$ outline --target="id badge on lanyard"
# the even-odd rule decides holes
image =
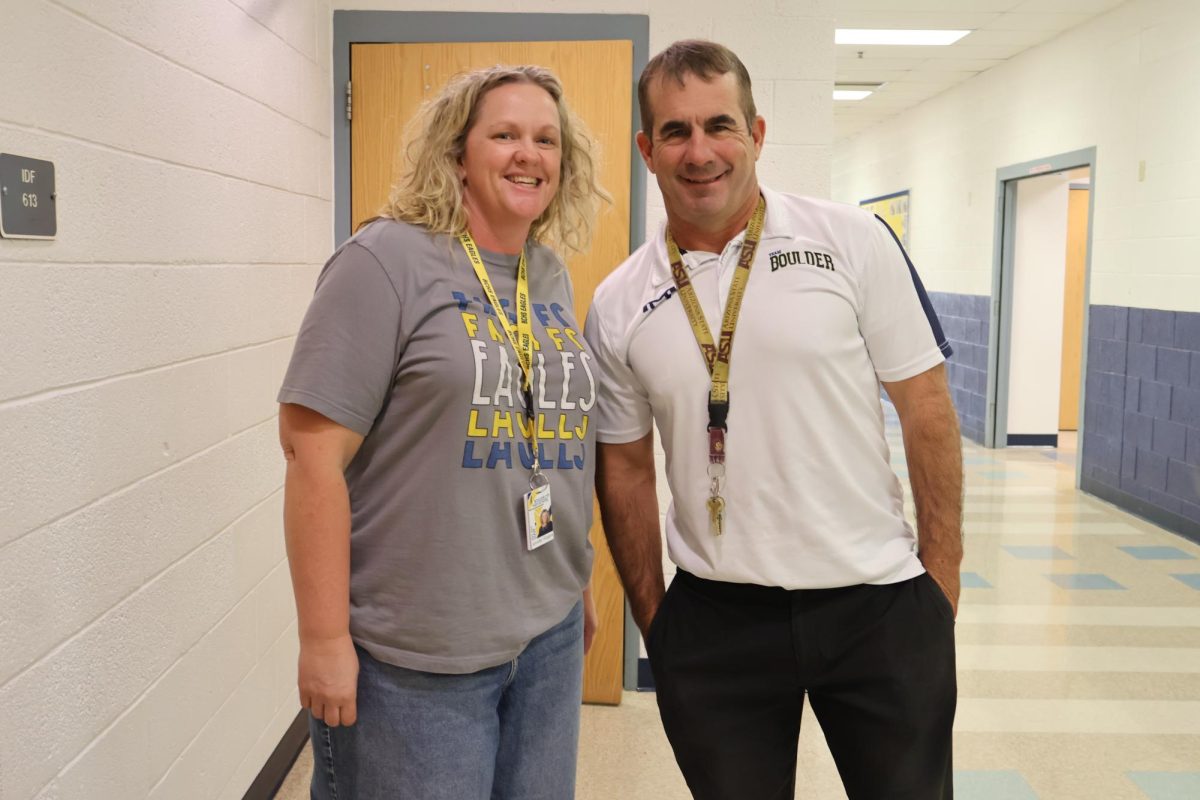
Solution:
[[[540,477],[543,482],[535,486],[535,479],[531,478],[531,490],[523,495],[523,503],[525,514],[527,548],[532,551],[554,540],[553,517],[549,482],[544,474],[538,473],[535,477]]]

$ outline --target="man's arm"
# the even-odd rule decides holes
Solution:
[[[363,441],[362,436],[303,406],[284,403],[280,410],[280,441],[286,460],[284,523],[287,551],[297,610],[300,645],[298,684],[301,705],[330,726],[351,725],[355,722],[358,661],[349,630],[350,502],[343,472]]]
[[[643,635],[647,632],[665,592],[653,451],[653,431],[637,441],[620,444],[598,444],[598,453],[596,486],[605,534],[623,585],[630,602],[632,614]]]
[[[582,593],[582,598],[584,617],[583,643],[585,656],[589,653],[597,631],[599,627],[598,615],[591,586],[590,578]]]
[[[910,481],[916,508],[919,557],[926,569],[949,598],[956,614],[960,589],[960,569],[963,553],[962,528],[962,458],[958,419],[949,394],[944,365],[939,365],[911,378],[883,384],[898,413],[901,425]]]

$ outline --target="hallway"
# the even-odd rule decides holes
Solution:
[[[1200,547],[1074,489],[1074,436],[1059,450],[1011,448],[991,451],[964,440],[966,554],[957,635],[959,697],[955,741],[955,799],[964,800],[1193,800],[1200,797]],[[659,724],[653,694],[626,693],[621,707],[584,707],[578,789],[579,800],[685,800],[689,797]],[[846,798],[814,717],[807,713],[802,729],[797,797],[825,800]],[[278,797],[290,800],[306,797],[310,760],[306,750]],[[893,414],[888,429],[893,462],[902,479],[906,473],[898,425]]]

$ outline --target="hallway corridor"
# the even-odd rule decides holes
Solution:
[[[1025,449],[988,450],[964,440],[966,554],[963,567],[963,593],[957,624],[959,698],[955,742],[955,799],[964,800],[1195,800],[1200,797],[1200,547],[1075,490],[1074,441],[1067,440],[1061,450]],[[577,797],[581,800],[683,800],[689,797],[662,732],[652,694],[626,693],[621,707],[584,707]],[[814,717],[808,713],[802,727],[797,798],[839,800],[846,798]],[[307,796],[308,752],[304,754],[278,797],[293,800]],[[903,480],[906,473],[898,425],[889,417],[889,438],[895,467]]]

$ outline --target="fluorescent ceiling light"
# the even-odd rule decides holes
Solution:
[[[844,84],[840,83],[834,85],[833,94],[833,99],[836,101],[840,100],[845,101],[854,101],[863,99],[871,94],[883,84],[879,83],[870,83]]]
[[[943,46],[952,44],[968,34],[971,30],[911,30],[889,29],[835,29],[835,44],[860,45],[896,45]]]

